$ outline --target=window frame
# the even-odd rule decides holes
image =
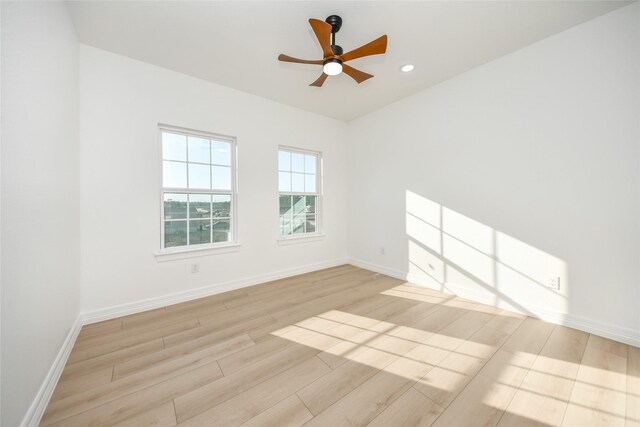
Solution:
[[[276,153],[277,192],[278,198],[278,215],[277,240],[283,244],[292,243],[303,240],[307,241],[314,240],[324,237],[323,217],[323,159],[322,152],[313,150],[295,147],[280,145]],[[315,176],[316,192],[296,192],[292,191],[286,192],[282,192],[279,187],[280,181],[279,156],[280,151],[285,151],[291,153],[316,156],[316,171]],[[307,232],[299,234],[282,235],[280,232],[280,217],[279,200],[282,195],[294,196],[297,195],[312,196],[316,196],[316,224],[314,232]]]
[[[160,211],[160,249],[156,252],[156,256],[179,254],[188,254],[194,252],[217,252],[226,253],[231,248],[239,246],[238,223],[238,200],[237,177],[238,172],[237,161],[237,139],[232,136],[169,125],[158,123],[159,176],[160,189],[159,193]],[[188,165],[187,169],[187,188],[164,187],[164,162],[162,137],[164,132],[193,137],[218,140],[230,143],[230,165],[231,183],[229,190],[188,188]],[[165,247],[165,224],[164,197],[166,193],[176,193],[190,195],[194,194],[219,195],[230,195],[231,199],[229,218],[230,223],[231,240],[223,242],[213,242],[203,244]],[[189,242],[190,224],[190,208],[187,206],[187,214],[185,219],[187,223],[187,242]],[[181,163],[189,164],[188,151],[187,147],[186,160]],[[208,166],[214,166],[211,162]],[[213,225],[211,230],[213,234]]]

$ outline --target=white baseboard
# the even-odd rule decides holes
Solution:
[[[640,331],[602,322],[595,321],[576,315],[549,310],[545,308],[528,304],[520,304],[527,312],[523,313],[551,323],[562,325],[628,344],[633,346],[640,347]],[[401,271],[384,266],[353,258],[349,258],[349,263],[352,265],[413,283],[422,286],[433,288],[432,284],[426,277]],[[523,311],[495,304],[495,299],[487,294],[474,291],[463,287],[452,285],[447,285],[448,290],[443,291],[476,302],[499,307],[514,311]]]
[[[333,260],[321,262],[258,275],[216,284],[204,287],[160,296],[138,301],[81,313],[82,324],[89,324],[140,312],[188,301],[263,283],[336,266],[349,263],[345,257]]]
[[[82,326],[82,322],[79,315],[75,321],[70,330],[43,382],[20,425],[22,427],[34,427],[38,426],[65,366],[74,344]]]

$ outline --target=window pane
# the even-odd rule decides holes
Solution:
[[[312,175],[306,174],[304,175],[305,183],[305,192],[316,192],[316,175]]]
[[[206,165],[195,164],[189,163],[188,170],[189,168],[189,188],[204,189],[210,189],[210,178],[209,174],[210,170],[210,166]]]
[[[226,218],[230,217],[231,209],[231,195],[213,195],[213,217],[222,217]]]
[[[188,138],[188,158],[189,162],[210,163],[210,141],[206,139],[190,136]]]
[[[183,246],[187,245],[187,220],[183,221],[165,221],[164,233],[165,247],[170,247]]]
[[[304,172],[304,155],[300,153],[291,153],[291,170],[294,172],[300,172],[300,173]]]
[[[219,165],[231,166],[231,145],[229,142],[219,141],[212,140],[212,163]]]
[[[305,230],[308,233],[312,233],[316,231],[316,219],[315,215],[307,215],[306,219],[306,223]]]
[[[190,218],[194,219],[201,218],[207,218],[211,217],[211,195],[207,194],[189,194],[189,204]]]
[[[279,201],[280,214],[282,215],[284,214],[288,214],[292,213],[292,196],[286,195],[288,196],[280,196]]]
[[[291,153],[286,151],[279,151],[278,156],[278,169],[281,171],[290,171],[291,169],[291,164],[290,166],[291,158]]]
[[[189,244],[191,245],[204,244],[211,243],[211,227],[210,220],[190,220],[189,223]]]
[[[279,172],[279,191],[284,192],[290,192],[291,190],[291,174],[288,172]]]
[[[231,234],[230,219],[223,219],[217,220],[213,219],[213,242],[222,242],[231,241]]]
[[[164,196],[164,219],[183,219],[187,217],[187,194],[165,193]]]
[[[280,218],[280,235],[282,236],[286,236],[291,234],[291,223],[292,217],[289,215],[281,215]]]
[[[291,187],[293,192],[304,192],[304,174],[296,173],[292,173],[291,176]]]
[[[186,163],[180,163],[167,161],[163,161],[163,187],[183,188],[187,188],[187,170]]]
[[[305,162],[305,173],[310,174],[315,174],[316,172],[316,156],[312,155],[306,155],[304,156]]]
[[[302,234],[304,233],[305,217],[304,215],[297,215],[293,217],[292,230],[294,235],[295,234]]]
[[[306,196],[306,213],[309,214],[315,214],[316,212],[316,206],[317,196]]]
[[[174,134],[166,132],[162,132],[163,159],[169,160],[173,160],[186,161],[186,136],[182,135]]]
[[[294,214],[298,214],[305,213],[305,196],[301,196],[295,195],[297,196],[293,196],[293,212]]]
[[[224,166],[211,166],[212,176],[212,188],[216,189],[229,190],[231,189],[231,168]]]

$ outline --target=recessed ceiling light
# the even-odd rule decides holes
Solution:
[[[411,64],[406,64],[401,67],[400,68],[401,71],[405,73],[413,71],[415,67]]]

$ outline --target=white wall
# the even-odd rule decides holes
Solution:
[[[345,124],[254,96],[87,46],[81,45],[80,54],[81,217],[82,221],[82,311],[89,311],[274,272],[341,259],[346,257],[346,151],[344,142]],[[159,263],[152,254],[160,249],[160,172],[158,123],[162,123],[237,137],[239,182],[239,235],[241,247],[238,252]],[[326,236],[323,240],[288,246],[278,246],[277,152],[278,144],[321,151],[324,158],[324,224]],[[191,262],[200,262],[200,273],[190,274]]]
[[[489,302],[569,321],[575,325],[606,328],[623,336],[640,339],[640,123],[640,6],[636,3],[549,38],[456,77],[350,123],[349,128],[349,257],[401,274],[411,273],[412,279]],[[559,293],[545,287],[552,275],[561,277]]]
[[[79,238],[78,107],[78,46],[74,30],[64,3],[2,2],[2,136],[2,213],[1,273],[2,289],[2,417],[0,425],[18,426],[27,411],[78,314],[79,304]]]

